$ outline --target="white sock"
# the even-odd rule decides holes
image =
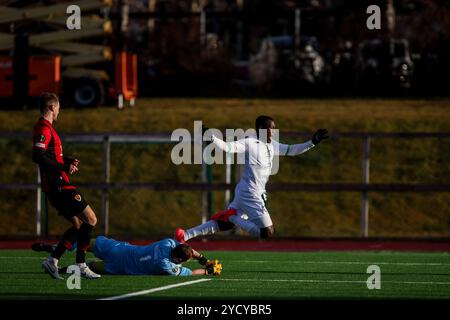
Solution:
[[[47,260],[56,266],[58,265],[59,260],[53,257],[49,256],[47,259]]]
[[[230,221],[253,236],[260,238],[260,229],[257,225],[252,222],[248,220],[243,219],[239,216],[238,215],[234,215],[229,218],[229,222]]]
[[[87,267],[86,263],[77,263],[78,267],[81,269],[83,269]]]
[[[218,225],[216,221],[210,220],[205,223],[192,228],[187,230],[185,230],[184,236],[184,240],[187,241],[192,238],[196,237],[200,235],[208,235],[213,234],[219,231]]]

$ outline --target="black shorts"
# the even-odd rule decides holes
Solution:
[[[58,214],[63,216],[69,219],[79,214],[86,208],[88,204],[85,199],[80,192],[75,189],[67,189],[60,191],[53,191],[47,192],[48,199],[51,205],[58,210]]]

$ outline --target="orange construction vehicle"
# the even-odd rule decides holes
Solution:
[[[22,106],[28,105],[30,100],[46,91],[58,93],[67,104],[82,107],[94,107],[114,100],[120,109],[127,103],[133,107],[137,94],[137,56],[107,44],[114,35],[113,24],[102,11],[112,6],[112,0],[81,0],[79,1],[60,1],[56,4],[47,6],[33,4],[14,8],[14,1],[10,1],[7,7],[0,5],[0,98],[11,99],[15,105]],[[76,5],[81,9],[82,27],[78,30],[69,30],[66,26],[67,15],[66,10],[68,5]],[[5,30],[14,30],[6,33]]]

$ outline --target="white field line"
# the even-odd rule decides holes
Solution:
[[[323,280],[301,279],[244,279],[236,279],[220,278],[216,278],[215,281],[227,281],[250,282],[291,282],[314,283],[366,283],[366,281],[348,280]],[[423,281],[393,281],[383,280],[382,283],[406,284],[410,284],[441,285],[450,285],[450,282],[445,282]]]
[[[392,265],[415,266],[443,266],[450,265],[450,263],[432,263],[410,262],[377,262],[345,261],[287,261],[291,264],[333,264],[356,265]],[[229,261],[247,263],[266,263],[269,261],[259,260],[227,260]]]
[[[212,279],[201,279],[197,280],[189,281],[161,287],[153,288],[151,289],[134,292],[122,295],[98,299],[99,300],[118,300],[147,294],[170,289],[177,287],[179,287],[189,285],[206,281],[210,281]]]

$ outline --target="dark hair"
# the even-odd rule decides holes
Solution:
[[[192,258],[193,254],[193,251],[191,247],[187,244],[181,244],[179,245],[173,249],[172,254],[172,256],[181,259],[182,261],[186,261]]]
[[[45,113],[48,108],[59,101],[59,100],[56,94],[47,92],[43,92],[39,97],[39,98],[38,102],[41,114]]]
[[[261,115],[257,117],[255,123],[255,128],[257,132],[260,127],[265,128],[266,128],[269,126],[269,122],[272,121],[274,122],[273,118],[272,118],[269,116],[263,115]]]

